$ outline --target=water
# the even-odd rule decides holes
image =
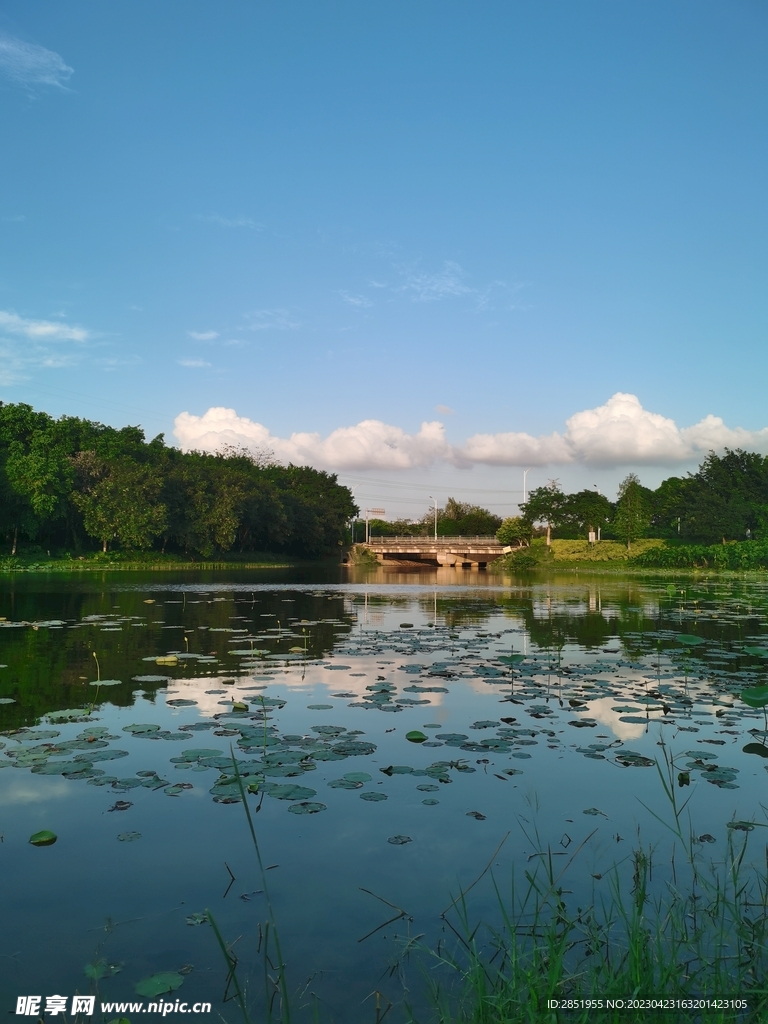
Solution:
[[[418,970],[400,956],[409,938],[433,945],[451,935],[440,914],[490,863],[502,891],[547,848],[562,865],[579,850],[569,888],[586,903],[605,894],[599,881],[640,835],[663,852],[673,841],[647,808],[665,813],[656,761],[663,752],[690,776],[692,827],[717,857],[725,849],[729,821],[767,821],[760,804],[766,784],[764,715],[741,702],[740,691],[766,682],[768,592],[762,580],[700,583],[571,576],[515,585],[482,572],[350,573],[310,569],[303,573],[109,574],[5,580],[0,598],[0,701],[0,784],[3,930],[0,939],[0,991],[10,1011],[17,995],[90,992],[85,965],[100,965],[102,999],[135,999],[134,984],[160,971],[181,972],[183,999],[208,1001],[229,1020],[236,1017],[224,960],[208,924],[195,923],[208,907],[239,958],[238,974],[258,1009],[265,896],[228,758],[234,753],[246,783],[288,969],[296,1007],[309,1006],[314,992],[326,1017],[349,1022],[376,1018],[370,992],[400,1003],[404,979],[418,1002]],[[471,892],[471,914],[480,921],[499,916],[489,872]],[[36,848],[27,839],[43,828],[58,835],[55,845]]]

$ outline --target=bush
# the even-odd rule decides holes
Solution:
[[[670,569],[687,568],[712,568],[730,570],[755,570],[768,568],[768,541],[743,541],[725,544],[703,545],[684,545],[654,549],[643,552],[630,559],[630,564],[637,567]]]

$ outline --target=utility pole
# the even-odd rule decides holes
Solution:
[[[434,538],[436,542],[438,537],[437,526],[437,516],[438,510],[436,500],[433,496],[429,496],[433,503],[434,507]]]
[[[522,504],[525,504],[527,501],[527,497],[526,482],[527,474],[530,470],[530,468],[524,470],[523,475],[523,500]]]

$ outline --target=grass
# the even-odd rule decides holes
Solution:
[[[554,851],[542,840],[536,825],[521,825],[535,853],[519,882],[503,893],[490,870],[498,849],[481,875],[439,915],[452,934],[452,941],[418,949],[418,970],[427,994],[423,1010],[402,1003],[407,1024],[592,1024],[643,1024],[656,1018],[678,1024],[724,1024],[737,1021],[760,1024],[768,1019],[768,844],[765,849],[765,867],[749,864],[746,857],[751,833],[760,826],[738,821],[728,832],[727,848],[720,861],[706,857],[706,840],[698,839],[688,813],[689,797],[681,803],[675,783],[678,768],[665,745],[657,767],[664,800],[661,812],[646,808],[673,840],[671,859],[663,863],[656,848],[642,845],[639,834],[633,851],[594,880],[606,880],[608,891],[598,898],[596,885],[588,906],[576,902],[568,885],[573,872],[580,870],[585,848],[597,830],[590,833],[560,867]],[[246,992],[237,978],[237,958],[208,913],[245,1024],[261,1021],[291,1024],[291,1003],[286,966],[247,795],[233,754],[233,764],[267,901],[267,921],[261,929],[265,1011],[252,1017]],[[499,909],[497,925],[471,924],[468,893],[489,872]],[[746,1000],[748,1009],[694,1005],[696,1001],[730,999]],[[357,1019],[379,1024],[389,1012],[377,1004]],[[664,1013],[642,1005],[642,999],[677,1001]],[[406,942],[401,960],[402,975],[414,954],[414,941]],[[574,1009],[560,1008],[571,999]]]
[[[745,863],[750,833],[731,829],[723,861],[709,861],[685,814],[687,802],[680,804],[675,790],[675,763],[664,746],[659,774],[668,810],[666,818],[647,808],[674,838],[672,860],[662,865],[654,849],[638,844],[625,861],[614,864],[608,873],[609,894],[586,907],[573,905],[567,885],[584,843],[558,872],[552,852],[535,832],[528,837],[540,852],[535,869],[524,872],[524,884],[505,897],[496,887],[501,924],[497,929],[471,927],[464,893],[457,902],[458,922],[451,925],[456,940],[451,948],[428,951],[439,980],[431,982],[431,1012],[410,1019],[424,1024],[539,1024],[600,1022],[639,1024],[658,1018],[683,1024],[724,1024],[728,1021],[762,1022],[768,1019],[768,922],[765,917],[768,888],[765,870]],[[694,1007],[695,999],[746,999],[749,1009]],[[662,1014],[631,1002],[645,998],[675,1000],[675,1007]],[[549,1000],[576,1002],[573,1010],[548,1009]]]
[[[72,555],[68,553],[50,556],[40,550],[0,558],[0,573],[33,572],[73,572],[115,570],[119,571],[201,569],[226,569],[287,568],[296,564],[296,560],[287,561],[272,554],[253,553],[246,556],[229,556],[211,560],[154,552],[92,552],[85,555]]]

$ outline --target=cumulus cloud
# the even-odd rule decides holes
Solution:
[[[28,86],[48,85],[63,88],[74,71],[67,65],[59,54],[40,45],[27,43],[16,38],[0,34],[0,75],[17,84]]]
[[[335,470],[384,469],[406,469],[425,466],[451,457],[451,449],[445,438],[444,426],[437,422],[423,423],[418,433],[410,435],[400,428],[375,420],[363,421],[354,426],[339,428],[323,439],[319,433],[294,433],[288,438],[277,438],[262,424],[237,415],[234,409],[213,407],[200,417],[183,411],[175,420],[174,434],[183,449],[214,451],[229,446],[271,450],[280,461]]]
[[[352,426],[338,428],[324,438],[318,433],[294,433],[288,438],[274,437],[266,426],[237,414],[232,408],[214,407],[199,417],[183,411],[176,419],[174,433],[182,448],[215,451],[227,446],[272,450],[278,460],[334,470],[415,469],[445,461],[464,468],[477,464],[529,467],[572,463],[604,467],[634,465],[672,465],[692,462],[712,450],[720,451],[726,447],[742,447],[768,453],[768,428],[755,431],[727,427],[719,417],[709,415],[693,426],[679,428],[673,420],[643,408],[637,396],[618,392],[600,407],[575,413],[566,422],[564,432],[540,436],[519,432],[474,435],[458,446],[448,442],[442,422],[425,422],[414,435],[378,420],[366,420]]]
[[[72,327],[58,321],[26,319],[12,312],[0,310],[0,332],[15,335],[21,335],[31,339],[65,340],[84,341],[89,337],[89,333],[84,329],[79,327]]]

